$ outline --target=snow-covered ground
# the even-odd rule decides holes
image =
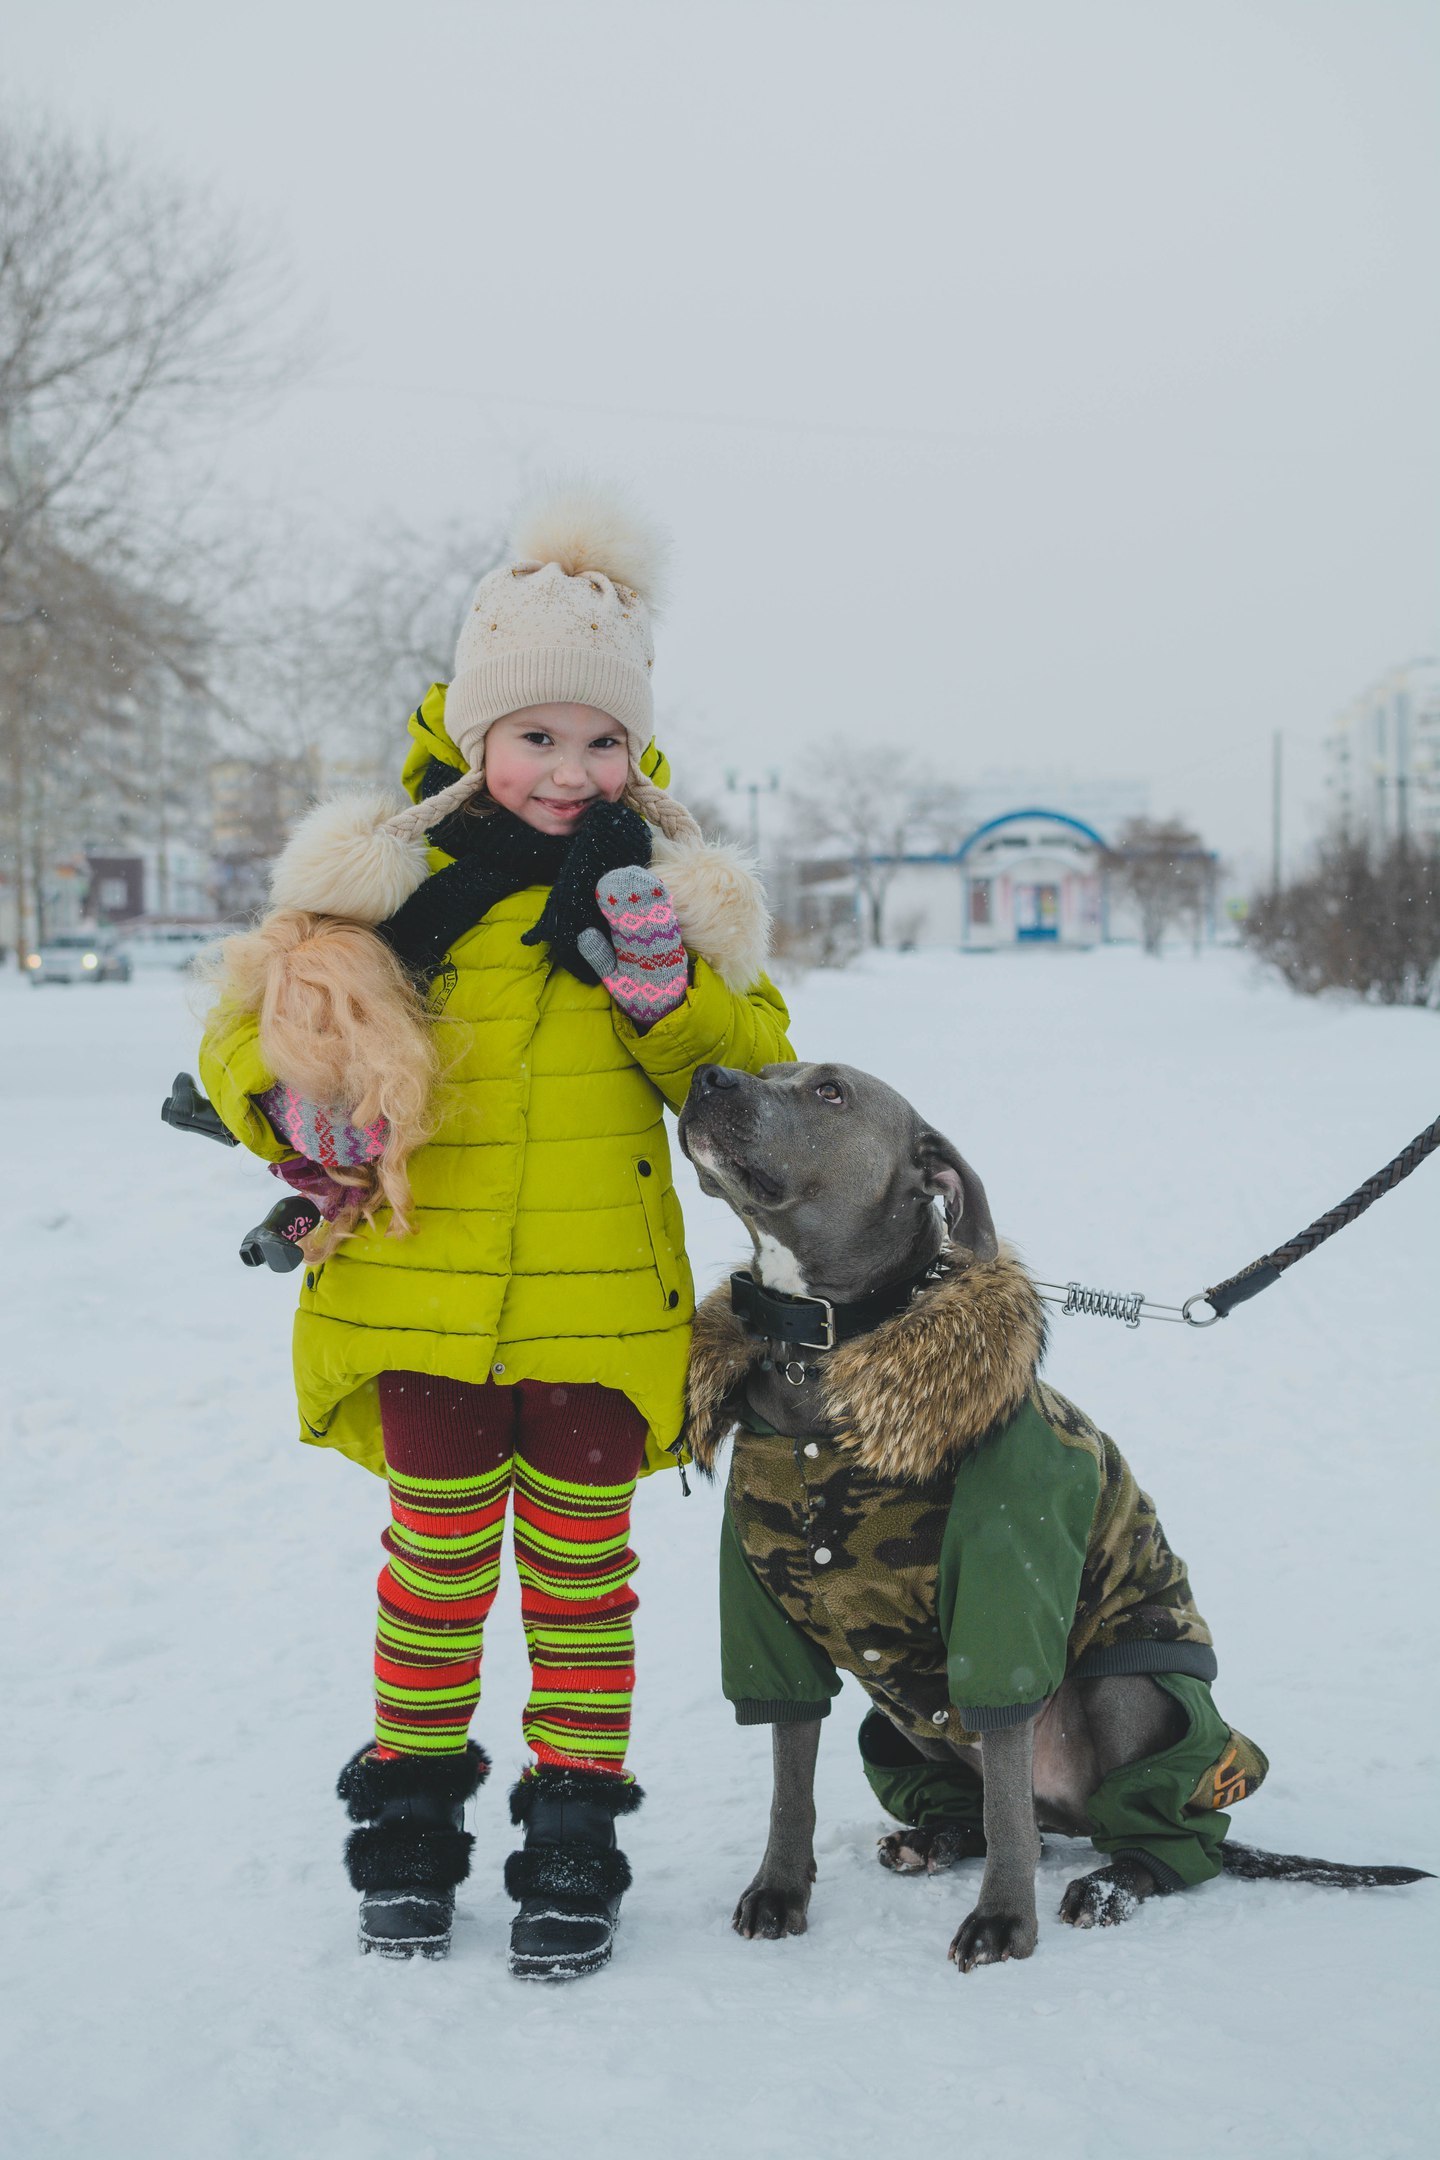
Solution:
[[[973,1878],[900,1881],[873,1862],[880,1819],[853,1750],[859,1699],[843,1697],[822,1747],[820,1873],[806,1939],[744,1944],[727,1919],[764,1841],[769,1737],[736,1728],[718,1694],[712,1561],[719,1497],[657,1477],[640,1490],[640,1686],[632,1761],[650,1799],[625,1836],[637,1873],[612,1969],[569,1990],[538,1990],[507,1978],[501,1869],[525,1675],[513,1588],[490,1626],[480,1733],[498,1767],[476,1810],[477,1855],[449,1963],[404,1967],[358,1957],[333,1775],[368,1729],[367,1667],[383,1488],[343,1460],[295,1443],[288,1371],[289,1281],[242,1271],[234,1249],[275,1188],[251,1160],[161,1127],[158,1103],[197,1035],[178,982],[32,992],[0,972],[0,1089],[6,1163],[0,1269],[5,1599],[0,2144],[10,2158],[417,2160],[544,2153],[861,2159],[925,2148],[1017,2160],[1404,2155],[1433,2148],[1436,1888],[1360,1893],[1224,1882],[1148,1908],[1124,1930],[1077,1935],[1052,1916],[1089,1849],[1053,1840],[1042,1866],[1042,1939],[1033,1961],[960,1978],[944,1955]],[[1057,1320],[1048,1373],[1120,1439],[1186,1559],[1221,1652],[1220,1705],[1272,1755],[1270,1782],[1236,1820],[1245,1840],[1312,1854],[1440,1865],[1432,1607],[1440,1475],[1440,1160],[1263,1297],[1211,1332]],[[1036,1272],[1179,1300],[1291,1233],[1385,1160],[1440,1109],[1440,1024],[1434,1016],[1300,1000],[1225,953],[1153,963],[1118,949],[1085,956],[887,956],[794,990],[794,1038],[802,1054],[852,1060],[893,1080],[964,1147]],[[697,1279],[708,1285],[738,1253],[733,1219],[695,1194],[688,1208]]]

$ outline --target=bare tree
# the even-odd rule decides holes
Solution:
[[[203,734],[205,628],[193,569],[199,557],[193,536],[179,532],[180,470],[210,430],[294,375],[299,343],[280,339],[275,324],[286,294],[267,257],[189,188],[148,174],[121,153],[80,143],[49,123],[0,115],[0,823],[23,937],[42,895],[45,856],[96,819],[110,832],[144,825],[165,860],[168,816],[205,762],[175,734]]]
[[[1166,931],[1175,923],[1187,922],[1198,948],[1212,897],[1216,865],[1213,853],[1205,848],[1199,835],[1177,818],[1166,820],[1132,818],[1122,827],[1117,845],[1102,857],[1102,869],[1111,886],[1131,901],[1138,915],[1144,952],[1159,956]]]
[[[267,251],[250,245],[189,186],[151,175],[121,153],[75,141],[54,124],[0,117],[0,581],[9,557],[38,524],[51,544],[83,552],[85,540],[122,531],[132,542],[144,480],[195,442],[197,432],[274,390],[296,372],[298,345],[277,336],[277,316],[287,297]]]
[[[872,747],[843,743],[825,752],[823,780],[795,796],[796,825],[801,837],[843,858],[857,895],[864,907],[871,941],[877,946],[883,943],[885,899],[906,853],[907,836],[927,795],[905,760],[896,754],[879,758]]]
[[[304,757],[314,768],[316,786],[349,781],[394,781],[404,755],[408,719],[432,682],[449,678],[459,631],[474,585],[504,557],[499,535],[452,522],[427,533],[387,520],[378,523],[343,555],[312,541],[285,548],[275,580],[259,574],[237,598],[219,653],[217,671],[228,719],[228,748],[239,758]],[[307,580],[294,574],[295,560],[321,565]]]
[[[1377,1003],[1440,1007],[1440,845],[1397,838],[1382,844],[1340,834],[1322,844],[1308,873],[1278,891],[1253,900],[1242,930],[1246,943],[1298,990],[1312,995],[1327,990],[1349,991]]]

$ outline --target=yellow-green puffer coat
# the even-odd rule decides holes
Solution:
[[[624,1392],[648,1420],[647,1471],[670,1464],[681,1421],[693,1293],[662,1110],[681,1106],[697,1066],[711,1061],[751,1070],[791,1058],[784,1001],[765,977],[741,995],[697,955],[685,1003],[639,1035],[601,986],[587,987],[520,938],[540,916],[549,889],[536,886],[503,900],[450,950],[456,981],[443,1007],[442,1057],[447,1063],[437,1132],[408,1165],[416,1203],[414,1235],[396,1239],[364,1227],[304,1278],[292,1343],[302,1439],[333,1446],[383,1475],[377,1375],[400,1368],[467,1381],[594,1381]],[[202,1085],[229,1129],[267,1161],[289,1156],[251,1099],[274,1082],[260,1055],[255,1018],[212,1024],[199,1053]],[[404,774],[412,795],[431,756],[463,765],[443,729],[443,688],[436,686],[410,724],[416,742]]]

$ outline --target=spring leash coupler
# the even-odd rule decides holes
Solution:
[[[1190,1296],[1180,1307],[1152,1302],[1141,1292],[1113,1292],[1084,1286],[1075,1281],[1064,1284],[1036,1282],[1044,1302],[1058,1307],[1062,1315],[1079,1314],[1118,1319],[1133,1328],[1146,1318],[1198,1328],[1208,1327],[1279,1280],[1284,1272],[1354,1220],[1410,1174],[1440,1145],[1440,1121],[1438,1117],[1388,1164],[1297,1235],[1218,1284]],[[1209,1307],[1205,1314],[1197,1318],[1196,1308]]]

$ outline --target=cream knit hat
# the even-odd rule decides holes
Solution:
[[[445,729],[471,769],[449,787],[389,826],[402,837],[419,836],[483,787],[485,738],[495,719],[532,705],[566,701],[593,706],[623,726],[630,745],[631,798],[648,818],[676,837],[699,838],[688,812],[643,777],[639,763],[652,734],[654,649],[651,622],[665,549],[662,537],[623,502],[588,483],[551,489],[527,506],[513,527],[508,560],[480,580],[459,637],[445,713]]]
[[[636,763],[651,737],[653,713],[651,682],[654,658],[651,618],[664,543],[636,517],[592,487],[571,488],[542,496],[515,522],[509,561],[481,578],[459,639],[446,708],[447,732],[472,765],[479,765],[484,734],[496,718],[531,705],[556,701],[593,705],[625,727]]]

